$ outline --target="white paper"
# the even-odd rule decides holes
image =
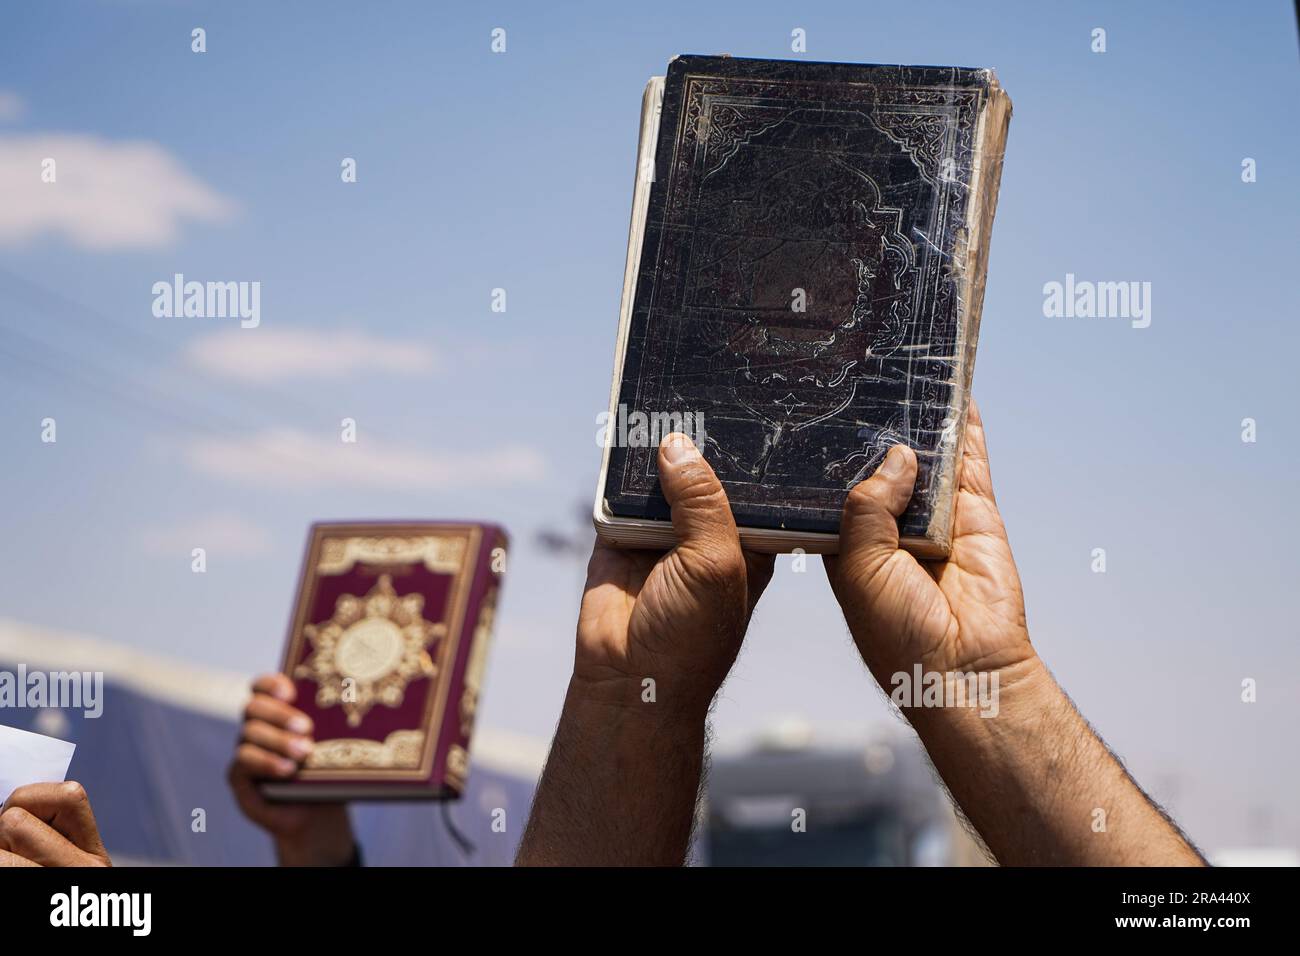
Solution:
[[[0,803],[18,787],[33,783],[64,782],[76,745],[63,740],[0,725]]]

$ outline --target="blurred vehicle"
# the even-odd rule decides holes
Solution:
[[[865,738],[860,743],[816,744],[809,728],[788,725],[766,736],[749,751],[713,759],[707,783],[707,824],[696,848],[699,862],[714,866],[899,866],[988,865],[975,842],[958,823],[916,738],[890,729]]]

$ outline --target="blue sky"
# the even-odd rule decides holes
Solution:
[[[595,417],[607,404],[642,87],[677,52],[789,57],[791,29],[807,30],[809,59],[995,67],[1014,102],[974,386],[988,426],[995,481],[1024,581],[1034,642],[1087,716],[1205,845],[1299,844],[1296,671],[1296,381],[1297,41],[1291,4],[1125,3],[513,4],[169,3],[165,2],[8,4],[0,37],[0,518],[0,615],[252,674],[276,663],[307,523],[324,518],[484,518],[504,522],[516,542],[482,719],[496,728],[545,737],[555,721],[569,667],[582,561],[548,555],[534,540],[543,527],[579,533],[599,465]],[[784,558],[714,718],[719,741],[740,744],[777,719],[797,715],[828,736],[890,719],[853,650],[816,561],[801,575]],[[260,281],[262,326],[241,332],[233,320],[153,317],[151,285],[178,272],[199,280]],[[1122,320],[1044,318],[1042,286],[1065,278],[1152,283],[1152,326],[1135,330]],[[368,477],[337,457],[341,418],[358,420],[358,446],[384,466]],[[41,184],[36,161],[59,158],[58,184]],[[208,547],[208,573],[190,573],[191,546]],[[58,420],[58,443],[39,442],[44,417]],[[340,182],[342,158],[357,159],[358,183]],[[1258,703],[1239,702],[1245,677],[1259,681]],[[192,28],[207,29],[207,53],[190,52]],[[492,28],[506,29],[507,53],[489,51]],[[367,358],[349,371],[330,365],[342,352]],[[1090,52],[1092,28],[1107,30],[1107,52]],[[1239,440],[1246,416],[1258,420],[1258,442]],[[1107,549],[1107,573],[1090,572],[1095,547]],[[492,289],[507,290],[507,312],[490,311]],[[1241,182],[1243,158],[1257,160],[1258,181]]]

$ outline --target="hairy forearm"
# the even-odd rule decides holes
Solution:
[[[572,680],[546,767],[540,780],[516,862],[521,865],[682,865],[688,853],[704,759],[707,710],[695,707],[675,711],[660,703],[643,703],[635,687],[590,689]]]
[[[959,806],[999,862],[1005,865],[1204,865],[1204,859],[1142,791],[1074,707],[1036,656],[1001,675],[999,709],[996,717],[984,718],[969,708],[918,709],[908,713],[936,767]]]

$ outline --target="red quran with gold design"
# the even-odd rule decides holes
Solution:
[[[484,672],[507,543],[505,532],[492,524],[440,523],[319,523],[311,528],[282,669],[296,684],[299,707],[314,719],[316,746],[298,774],[290,780],[263,784],[263,793],[276,800],[439,799],[459,797],[467,781],[471,732]]]

